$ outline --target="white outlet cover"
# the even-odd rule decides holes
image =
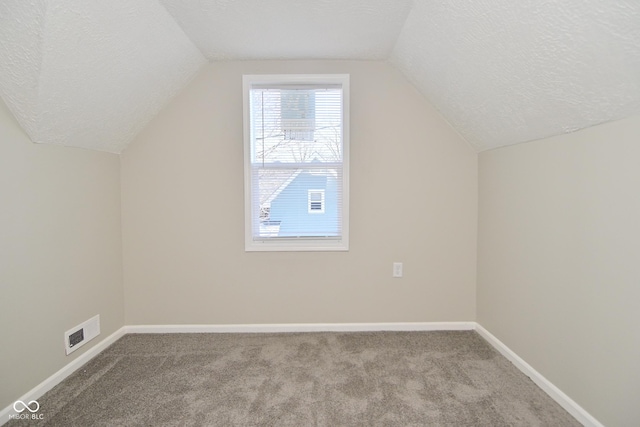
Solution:
[[[403,275],[403,263],[399,262],[394,262],[393,265],[393,277],[396,278],[401,278]]]

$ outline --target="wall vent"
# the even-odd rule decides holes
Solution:
[[[71,329],[65,332],[64,337],[65,351],[67,355],[81,347],[86,343],[100,334],[100,318],[98,314],[90,319]]]

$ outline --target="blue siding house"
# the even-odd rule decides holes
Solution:
[[[337,178],[334,174],[323,171],[302,171],[281,190],[271,202],[270,213],[270,220],[280,224],[278,237],[302,237],[339,236],[341,231],[338,229],[339,215],[337,191]]]

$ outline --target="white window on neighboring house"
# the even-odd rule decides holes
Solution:
[[[243,80],[245,160],[245,251],[344,250],[348,250],[349,130],[349,75],[244,75]]]
[[[281,108],[280,112],[281,118],[281,126],[284,140],[314,141],[315,119],[315,91],[311,90],[281,90]]]
[[[317,189],[308,190],[308,213],[325,213],[324,205],[325,207],[325,190]]]

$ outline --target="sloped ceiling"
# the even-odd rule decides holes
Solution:
[[[0,94],[32,141],[81,147],[119,153],[174,94],[175,95],[207,61],[165,9],[155,0],[120,0],[98,1],[76,0],[0,0]]]
[[[408,18],[393,52],[392,60],[421,90],[459,132],[479,151],[568,132],[640,113],[640,0],[573,0],[553,1],[531,0],[478,0],[470,2],[453,0],[417,1]]]
[[[0,0],[0,94],[33,142],[68,145],[118,153],[199,70],[206,61],[248,59],[333,59],[388,60],[405,74],[456,129],[479,151],[567,132],[640,113],[640,0],[580,0],[552,1],[528,0],[477,0],[469,3],[455,0],[177,0]]]

